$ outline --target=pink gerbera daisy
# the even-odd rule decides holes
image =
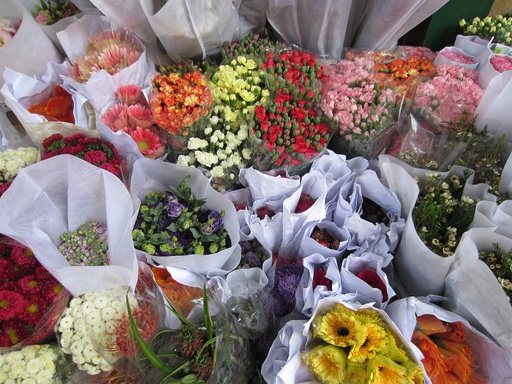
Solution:
[[[132,105],[127,108],[128,118],[128,123],[131,128],[136,128],[137,126],[143,128],[149,128],[154,125],[154,121],[150,109],[138,104],[135,105]]]
[[[128,126],[128,106],[123,103],[117,103],[108,110],[107,112],[103,114],[101,118],[104,124],[108,126],[113,132],[122,131],[129,132],[130,130]]]
[[[123,103],[129,106],[139,103],[142,99],[142,88],[138,86],[133,84],[122,86],[116,90],[116,94],[121,103]]]
[[[130,135],[136,143],[141,153],[146,157],[154,159],[160,157],[164,154],[165,150],[165,146],[161,137],[154,131],[148,128],[145,129],[138,126]]]

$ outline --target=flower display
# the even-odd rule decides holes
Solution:
[[[423,370],[410,357],[404,346],[387,323],[378,312],[371,308],[354,310],[340,303],[336,303],[332,308],[316,315],[313,320],[312,327],[312,339],[301,354],[302,361],[319,381],[323,383],[359,382],[376,383],[424,383]]]
[[[111,347],[116,341],[117,335],[115,331],[118,322],[127,312],[126,288],[122,287],[108,290],[95,291],[79,296],[74,296],[57,325],[60,347],[65,354],[69,354],[79,369],[84,371],[91,375],[96,375],[103,371],[110,371],[119,358],[115,351]],[[133,295],[128,294],[128,301],[131,307],[136,308],[137,302]]]
[[[81,83],[86,82],[95,71],[103,70],[113,75],[136,62],[140,57],[143,51],[143,46],[141,42],[129,32],[121,29],[115,30],[108,30],[97,33],[90,38],[88,47],[82,56],[76,58],[72,64],[72,70],[71,74],[74,79]]]
[[[122,131],[128,134],[136,143],[141,153],[146,157],[154,159],[162,157],[165,153],[166,149],[166,142],[165,137],[156,126],[148,104],[144,98],[141,88],[133,84],[122,86],[116,90],[116,97],[117,103],[110,107],[101,117],[102,122],[114,132]]]
[[[338,132],[342,139],[350,143],[355,140],[365,141],[386,126],[393,119],[393,107],[395,99],[393,91],[388,88],[381,89],[376,81],[373,61],[363,58],[355,58],[354,61],[342,60],[326,67],[325,71],[327,75],[322,92],[321,108],[327,116],[334,119],[338,124]]]
[[[477,84],[478,74],[475,70],[469,70],[456,65],[442,65],[437,68],[437,73],[433,79],[422,83],[417,86],[413,102],[413,109],[421,115],[426,117],[431,121],[439,125],[446,124],[450,122],[454,123],[459,121],[465,111],[469,111],[469,118],[473,117],[477,107],[483,95],[483,89]]]
[[[66,365],[66,360],[60,353],[58,346],[53,344],[44,344],[42,345],[32,345],[23,347],[21,350],[12,351],[4,354],[0,354],[0,365],[3,369],[0,373],[0,382],[5,383],[64,383],[63,371]]]
[[[497,243],[493,245],[494,250],[487,252],[483,251],[479,253],[479,258],[486,263],[497,278],[500,284],[507,295],[511,303],[512,301],[512,249],[507,251],[502,249]]]
[[[67,300],[59,300],[59,294],[64,291],[62,286],[38,261],[30,249],[13,240],[2,237],[0,247],[0,347],[8,347],[24,342],[36,343],[45,341],[53,335],[53,326],[57,319],[52,315],[47,315],[55,306],[56,316],[60,315],[59,309],[60,303],[67,304]]]
[[[92,266],[109,265],[107,238],[107,228],[95,222],[86,222],[81,224],[77,230],[63,233],[60,237],[62,242],[58,247],[59,251],[63,254],[67,261],[73,266]]]
[[[190,176],[186,176],[177,187],[170,186],[168,192],[151,192],[146,195],[143,203],[140,208],[132,235],[135,247],[144,251],[151,255],[160,256],[199,254],[212,254],[230,247],[230,239],[223,223],[223,212],[202,208],[206,201],[205,199],[196,199],[192,192],[188,182]]]
[[[240,243],[242,251],[242,255],[240,264],[238,268],[262,268],[263,262],[269,258],[269,253],[261,244],[256,238],[251,240],[241,241]]]
[[[427,374],[433,384],[444,383],[448,382],[453,383],[485,383],[486,381],[477,371],[477,367],[474,362],[471,349],[466,342],[466,334],[463,324],[459,322],[450,323],[442,321],[433,315],[426,314],[426,315],[417,316],[417,323],[412,337],[412,341],[420,350],[424,356],[422,362],[425,368]]]
[[[39,3],[35,5],[35,10],[31,12],[36,22],[41,25],[51,25],[64,18],[72,16],[81,12],[70,0],[39,0]]]
[[[156,124],[172,135],[188,136],[195,134],[191,126],[198,120],[208,114],[212,99],[211,92],[204,76],[198,69],[177,66],[159,67],[159,74],[154,77],[152,93],[150,96],[150,107]]]
[[[325,230],[320,228],[317,225],[313,230],[310,236],[310,237],[316,241],[320,244],[330,249],[337,250],[340,248],[340,240],[335,238],[334,236]]]
[[[73,113],[73,102],[71,94],[59,85],[55,85],[53,88],[52,96],[40,103],[32,105],[27,108],[28,112],[44,116],[49,121],[60,121],[75,124],[75,119]]]
[[[220,65],[211,76],[210,85],[212,96],[212,110],[200,137],[189,137],[187,148],[191,151],[186,155],[181,155],[176,162],[181,165],[192,166],[199,166],[207,170],[207,176],[212,176],[217,179],[224,180],[228,183],[238,184],[238,178],[239,170],[246,167],[251,157],[251,151],[249,147],[249,123],[253,119],[255,106],[266,102],[271,93],[264,86],[265,80],[264,73],[253,59],[241,55],[231,60],[228,64]]]
[[[476,35],[482,38],[490,40],[492,38],[494,42],[506,45],[512,45],[512,17],[508,17],[501,15],[496,15],[494,16],[488,16],[482,19],[479,17],[475,17],[470,23],[464,19],[459,20],[459,25],[465,35]]]
[[[443,56],[452,61],[455,62],[463,64],[474,64],[476,63],[475,59],[461,52],[454,50],[443,50],[441,53]]]
[[[1,152],[0,153],[0,185],[13,181],[17,174],[20,168],[24,167],[37,162],[40,157],[39,150],[34,147],[20,147],[15,149],[7,149]]]
[[[500,73],[512,70],[512,57],[508,56],[500,55],[492,55],[489,60],[494,69]]]
[[[382,301],[385,302],[388,300],[388,295],[386,285],[374,270],[368,269],[364,269],[356,275],[357,277],[365,282],[373,288],[376,288],[380,290],[383,298]]]
[[[475,200],[463,194],[465,180],[456,175],[446,178],[437,173],[427,173],[427,181],[422,186],[412,215],[415,226],[422,241],[432,252],[445,257],[453,254],[463,233],[468,229],[473,220],[476,204]]]
[[[220,53],[223,60],[231,60],[235,59],[239,56],[247,56],[260,57],[265,55],[269,51],[273,51],[277,49],[280,44],[262,35],[250,32],[238,41],[233,41],[221,49]]]
[[[7,44],[12,38],[15,34],[19,26],[20,25],[14,25],[10,19],[6,18],[0,18],[0,48],[5,44]]]
[[[99,138],[89,138],[80,133],[65,137],[61,134],[56,133],[50,136],[43,141],[43,149],[42,160],[63,154],[70,154],[86,161],[100,168],[108,171],[119,177],[123,177],[124,167],[124,162],[114,146],[110,143]]]

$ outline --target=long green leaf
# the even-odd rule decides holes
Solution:
[[[135,339],[140,346],[141,350],[153,366],[159,370],[166,375],[172,373],[172,369],[165,364],[151,349],[145,341],[139,331],[134,319],[133,315],[129,301],[128,294],[126,296],[126,304],[132,332]]]

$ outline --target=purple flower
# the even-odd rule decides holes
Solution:
[[[248,268],[261,267],[261,263],[258,256],[255,252],[249,251],[245,253],[242,253],[242,261],[241,259],[242,268]]]
[[[303,266],[299,265],[281,264],[277,264],[275,272],[275,284],[272,290],[273,304],[274,314],[279,317],[285,316],[291,312],[295,306],[296,300],[296,291],[303,275]]]
[[[223,222],[222,218],[220,214],[214,211],[210,211],[208,215],[208,220],[207,222],[208,224],[204,226],[202,232],[206,235],[211,234],[217,231],[222,227],[223,223]]]
[[[184,205],[178,202],[171,201],[167,203],[167,208],[166,206],[168,216],[174,218],[179,218],[182,212],[185,207]]]

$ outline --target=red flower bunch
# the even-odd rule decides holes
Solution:
[[[324,230],[320,229],[319,227],[315,227],[313,231],[310,236],[312,238],[318,242],[320,244],[327,248],[335,250],[338,250],[340,246],[340,241]]]
[[[309,194],[301,193],[295,212],[296,213],[300,213],[304,212],[308,209],[314,204],[316,200],[311,196]]]
[[[264,207],[257,209],[257,214],[259,219],[262,220],[267,216],[270,218],[272,218],[275,214],[275,212],[269,208],[267,207]]]
[[[123,174],[124,163],[114,146],[110,143],[99,138],[89,138],[81,134],[76,134],[66,137],[58,133],[46,138],[43,142],[43,151],[42,160],[63,154],[69,154],[80,158],[90,163],[108,171],[121,178]]]
[[[0,198],[3,195],[10,186],[13,183],[11,182],[7,182],[5,183],[0,183]]]
[[[4,237],[0,238],[0,347],[9,347],[30,338],[33,344],[43,340],[54,334],[52,321],[57,321],[55,317],[48,319],[43,318],[48,312],[56,300],[58,295],[63,289],[62,285],[37,261],[31,250],[14,240]],[[64,304],[62,311],[67,304],[67,300]],[[45,320],[51,320],[48,325]]]
[[[466,343],[466,333],[463,324],[459,322],[448,323],[439,319],[435,316],[430,314],[426,314],[421,316],[417,316],[417,323],[412,337],[412,341],[420,350],[424,356],[422,362],[429,377],[433,384],[444,383],[462,384],[475,383],[484,383],[487,381],[476,371],[478,367],[475,364],[470,346]]]
[[[150,99],[150,107],[157,125],[161,127],[171,134],[187,136],[193,133],[189,131],[192,124],[207,114],[212,101],[211,94],[204,76],[200,71],[191,68],[187,69],[179,67],[166,67],[160,68],[160,73],[153,80],[153,89]]]
[[[383,302],[387,301],[388,299],[387,289],[385,284],[375,271],[367,269],[362,271],[355,276],[364,281],[373,288],[377,288],[381,291],[383,298]]]
[[[326,277],[326,271],[322,269],[315,269],[313,277],[313,285],[312,283],[313,290],[318,286],[326,286],[329,291],[332,291],[332,280]]]
[[[74,124],[75,122],[73,111],[73,102],[71,94],[59,85],[55,85],[53,88],[52,96],[40,103],[29,106],[27,110],[31,113],[42,115],[49,121],[55,121],[66,122]]]

